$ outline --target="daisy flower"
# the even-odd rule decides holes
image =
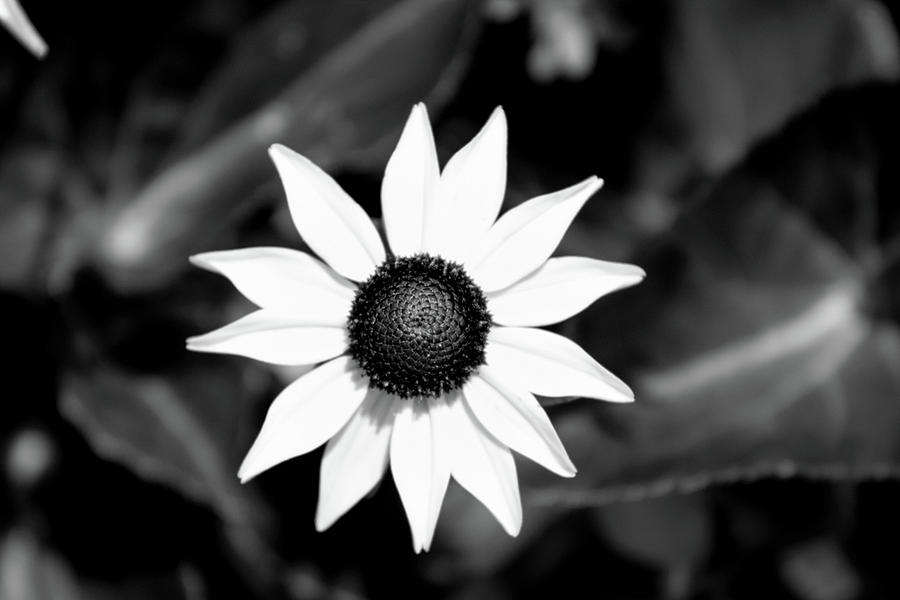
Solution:
[[[623,402],[634,399],[629,388],[568,338],[535,327],[556,323],[576,314],[604,294],[639,282],[645,275],[639,267],[581,257],[550,257],[578,210],[603,184],[596,176],[563,190],[528,200],[497,218],[505,191],[507,130],[504,112],[498,107],[482,130],[440,170],[426,107],[415,105],[386,168],[380,196],[389,251],[367,214],[332,178],[307,159],[279,144],[269,150],[284,186],[292,219],[301,237],[320,258],[292,249],[263,247],[211,252],[192,257],[192,263],[227,277],[259,310],[215,331],[187,340],[190,350],[241,355],[278,365],[319,365],[286,387],[274,401],[238,473],[242,483],[290,458],[305,454],[327,442],[322,460],[316,526],[323,531],[373,489],[389,467],[410,525],[415,552],[429,549],[450,477],[486,506],[510,535],[518,534],[523,518],[513,450],[565,478],[577,472],[535,394],[551,397],[580,396]]]

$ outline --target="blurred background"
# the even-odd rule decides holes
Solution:
[[[4,347],[0,401],[0,596],[1,600],[286,599],[447,598],[455,600],[530,598],[851,600],[900,597],[900,165],[898,5],[884,0],[138,0],[21,1],[50,50],[40,61],[0,29],[0,338]],[[313,531],[320,451],[282,464],[242,487],[234,476],[272,398],[297,374],[236,357],[188,354],[183,341],[250,311],[225,280],[188,266],[192,252],[256,245],[303,247],[288,218],[280,184],[264,148],[279,141],[315,160],[378,218],[381,174],[410,108],[420,99],[428,103],[442,161],[469,139],[496,105],[504,105],[510,122],[509,206],[597,173],[608,182],[577,217],[558,252],[640,264],[649,274],[644,284],[601,300],[558,328],[634,387],[638,401],[626,406],[576,399],[547,408],[580,474],[566,481],[518,460],[525,512],[523,533],[509,539],[480,504],[452,484],[431,553],[417,556],[391,479],[324,534]]]

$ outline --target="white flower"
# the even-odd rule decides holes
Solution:
[[[259,434],[238,472],[242,482],[281,462],[327,444],[322,462],[316,526],[323,531],[373,489],[389,465],[410,524],[415,551],[428,550],[450,476],[483,503],[511,536],[520,532],[522,510],[512,449],[559,475],[571,478],[576,472],[550,421],[533,394],[553,397],[582,396],[624,402],[634,399],[631,390],[569,339],[535,327],[557,323],[579,312],[604,294],[639,282],[645,275],[639,267],[579,257],[549,258],[579,209],[603,183],[594,176],[567,189],[531,199],[497,218],[505,190],[507,132],[504,112],[498,107],[480,133],[440,170],[425,106],[415,105],[386,169],[382,187],[382,208],[391,257],[366,213],[332,179],[309,160],[278,144],[269,150],[284,186],[293,221],[303,239],[320,258],[285,248],[252,248],[199,254],[191,261],[225,276],[260,309],[216,331],[187,340],[191,350],[236,354],[284,366],[322,364],[289,385],[272,403]]]
[[[30,51],[39,58],[44,56],[47,51],[47,45],[32,24],[17,0],[0,0],[0,22]]]

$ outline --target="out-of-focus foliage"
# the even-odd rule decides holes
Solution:
[[[830,101],[762,147],[683,212],[643,263],[664,276],[631,296],[643,308],[643,293],[666,298],[665,313],[643,314],[642,326],[631,341],[643,364],[634,380],[643,402],[619,411],[612,409],[595,421],[599,428],[579,441],[593,466],[587,469],[602,485],[652,483],[624,492],[639,495],[700,487],[710,480],[732,480],[771,474],[847,477],[896,475],[900,470],[900,441],[897,437],[900,345],[897,329],[874,304],[885,299],[883,274],[894,259],[895,238],[881,239],[876,183],[881,167],[873,158],[872,148],[898,150],[894,137],[884,131],[891,103],[863,96],[854,105],[845,99]],[[591,340],[602,339],[603,317],[599,312],[577,332]],[[609,446],[598,452],[594,439],[605,438]],[[623,433],[609,435],[611,422]]]
[[[454,85],[444,76],[459,74],[455,63],[467,32],[469,0],[411,0],[389,4],[377,13],[368,3],[350,2],[317,7],[325,27],[310,26],[306,60],[297,60],[283,90],[274,90],[274,97],[250,97],[247,107],[227,107],[238,86],[256,96],[262,80],[264,89],[285,77],[279,61],[266,61],[265,46],[299,44],[296,18],[269,17],[249,33],[248,50],[242,49],[223,67],[228,75],[217,78],[203,95],[196,113],[188,112],[183,140],[187,144],[212,136],[210,140],[157,175],[113,213],[89,252],[107,279],[124,291],[141,290],[162,285],[184,266],[179,259],[206,247],[198,233],[212,234],[212,222],[246,202],[246,197],[272,173],[265,149],[276,141],[295,148],[324,167],[367,162],[367,152],[386,162],[385,138],[393,135],[413,103],[428,96],[439,107],[441,87]],[[233,81],[241,70],[250,71],[246,81]],[[118,206],[122,198],[111,199]],[[221,112],[225,122],[217,122]]]
[[[900,596],[893,557],[900,534],[900,409],[898,126],[900,56],[896,6],[873,0],[623,2],[618,0],[342,0],[91,2],[71,6],[31,0],[27,10],[54,50],[40,63],[9,38],[0,65],[0,322],[10,356],[0,425],[3,474],[0,513],[0,598],[172,598],[545,597],[579,589],[604,597],[848,599]],[[452,485],[429,556],[411,554],[401,508],[390,480],[325,534],[312,531],[319,455],[291,461],[240,487],[234,474],[269,402],[290,374],[229,356],[187,356],[182,341],[249,310],[225,282],[188,268],[187,255],[210,248],[301,244],[284,219],[282,194],[264,149],[282,141],[329,169],[375,218],[382,169],[412,103],[428,101],[444,159],[501,103],[510,117],[510,205],[597,172],[608,184],[576,219],[559,251],[643,265],[649,278],[558,327],[636,388],[636,403],[613,406],[577,398],[549,410],[580,474],[564,481],[519,460],[526,524],[519,538],[509,538],[474,499]]]

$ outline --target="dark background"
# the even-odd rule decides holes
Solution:
[[[467,600],[556,597],[839,600],[900,597],[900,334],[900,150],[897,6],[872,0],[490,0],[234,0],[22,2],[50,48],[41,62],[0,31],[0,374],[0,596],[1,600],[435,597]],[[326,533],[313,532],[320,452],[291,461],[240,487],[234,474],[270,402],[293,374],[245,359],[187,354],[183,338],[221,326],[249,309],[225,281],[188,266],[194,252],[262,244],[299,247],[266,146],[280,141],[318,162],[377,218],[380,175],[411,105],[427,101],[442,161],[469,139],[499,103],[511,123],[508,206],[598,173],[607,183],[576,219],[558,252],[638,263],[649,273],[644,284],[605,298],[559,328],[634,387],[638,401],[626,406],[579,399],[548,409],[580,474],[565,481],[518,460],[526,523],[519,538],[509,538],[475,500],[451,485],[430,554],[413,555],[404,515],[390,479]]]

